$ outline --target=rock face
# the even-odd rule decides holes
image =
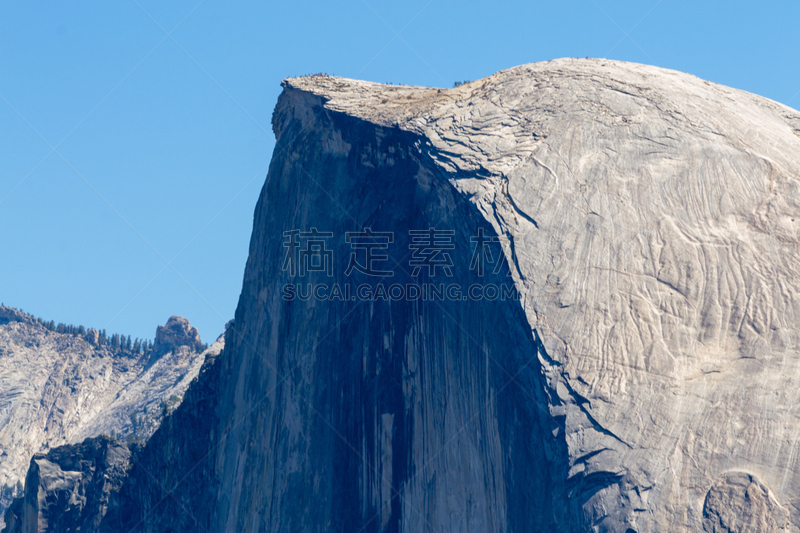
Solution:
[[[196,415],[215,402],[215,413],[147,445],[151,467],[175,468],[160,475],[158,493],[143,472],[131,474],[115,516],[134,516],[145,531],[421,531],[596,532],[797,531],[800,524],[800,417],[800,113],[768,100],[672,71],[604,60],[560,60],[518,67],[450,90],[384,85],[324,76],[287,79],[272,120],[278,143],[257,208],[241,298],[218,370],[206,373],[197,390],[212,391],[182,405],[177,412]],[[352,232],[392,232],[374,268],[353,268]],[[439,298],[374,297],[379,284],[440,283],[464,289]],[[418,230],[449,230],[436,253],[420,247]],[[497,268],[478,269],[472,244],[481,248],[494,242]],[[485,288],[510,285],[521,298],[491,298]],[[335,298],[332,287],[366,285],[370,291]],[[179,457],[196,439],[197,468]],[[295,243],[301,235],[314,237],[310,246]]]
[[[180,347],[188,347],[191,351],[202,352],[202,343],[197,329],[191,325],[187,319],[177,316],[171,316],[165,325],[157,327],[156,335],[154,343],[154,357],[159,357]]]
[[[110,494],[120,489],[125,478],[131,454],[127,446],[113,439],[105,437],[97,437],[76,445],[66,445],[54,449],[45,454],[37,454],[32,458],[26,479],[24,496],[16,500],[5,514],[6,527],[4,533],[20,533],[96,531],[107,509]]]
[[[771,491],[752,475],[741,472],[729,472],[716,481],[707,494],[703,510],[704,518],[703,525],[705,531],[715,533],[743,532],[754,533],[765,531],[787,531],[789,523],[788,512],[775,499]]]
[[[110,533],[131,531],[157,533],[168,531],[207,531],[218,489],[214,474],[216,437],[215,431],[219,423],[216,410],[218,404],[219,360],[211,354],[206,360],[198,376],[186,392],[186,397],[177,409],[166,418],[133,463],[128,478],[120,491],[112,495],[109,510],[99,531]]]
[[[180,401],[186,388],[198,373],[206,355],[182,349],[151,362],[146,354],[115,353],[105,346],[98,346],[74,335],[56,333],[47,329],[30,316],[10,308],[0,306],[0,435],[0,487],[7,487],[0,500],[0,513],[19,494],[32,456],[57,446],[79,443],[85,439],[103,434],[116,436],[123,441],[145,442],[156,429],[165,413],[174,409]],[[216,355],[223,348],[221,340],[207,351]]]

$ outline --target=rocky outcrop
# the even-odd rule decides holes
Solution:
[[[148,531],[292,531],[595,532],[798,531],[800,520],[800,470],[797,466],[800,390],[800,181],[800,114],[774,102],[673,71],[602,60],[561,60],[519,67],[449,90],[379,84],[322,76],[287,79],[272,120],[278,143],[257,208],[241,297],[222,357],[198,389],[206,392],[179,407],[189,418],[146,446],[150,468],[132,473],[121,492],[126,498],[104,524],[117,532],[132,524]],[[365,231],[392,233],[378,248],[375,268],[364,266]],[[449,287],[441,297],[412,298],[406,286],[441,283]],[[520,298],[490,296],[510,284]],[[147,472],[160,470],[159,487],[149,489]]]
[[[153,350],[153,358],[160,357],[170,352],[174,352],[179,347],[188,347],[190,351],[200,352],[204,348],[197,329],[191,325],[187,319],[177,316],[171,316],[165,325],[157,327]]]
[[[11,322],[17,322],[27,324],[33,324],[36,322],[34,318],[19,310],[2,305],[0,305],[0,325],[8,324]]]
[[[125,478],[131,454],[127,446],[109,437],[97,437],[78,444],[58,447],[46,453],[37,454],[32,458],[25,482],[25,494],[15,501],[5,514],[6,527],[3,533],[69,533],[83,531],[96,531],[107,509],[110,495],[120,489]]]
[[[85,439],[103,434],[116,436],[122,441],[143,443],[155,431],[164,415],[179,405],[185,390],[198,373],[206,355],[185,349],[176,350],[152,362],[147,354],[118,353],[78,336],[52,332],[28,315],[6,307],[0,307],[0,317],[15,318],[0,325],[0,487],[8,487],[0,496],[0,513],[17,496],[33,455],[61,445],[80,443]],[[207,351],[215,355],[223,348],[221,340]]]
[[[90,328],[85,335],[84,339],[91,344],[95,345],[99,345],[100,335],[96,329]]]

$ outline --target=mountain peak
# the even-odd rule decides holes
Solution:
[[[171,316],[165,325],[157,327],[154,345],[154,351],[152,357],[160,357],[169,352],[177,348],[184,346],[189,347],[191,351],[201,351],[203,346],[198,330],[192,326],[187,319],[179,316]]]

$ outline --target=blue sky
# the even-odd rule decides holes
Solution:
[[[269,122],[284,77],[320,72],[372,81],[449,87],[457,80],[474,80],[511,66],[563,57],[600,57],[658,65],[759,94],[797,108],[800,104],[800,2],[566,0],[559,2],[478,2],[446,0],[372,0],[257,2],[119,0],[114,2],[3,2],[0,6],[0,301],[44,318],[148,338],[172,313],[188,317],[207,342],[216,337],[234,312],[239,295],[256,202],[275,143]]]

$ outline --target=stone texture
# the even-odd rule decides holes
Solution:
[[[704,530],[709,533],[773,533],[787,530],[789,516],[788,511],[779,504],[769,489],[754,476],[741,472],[731,472],[723,475],[713,484],[706,497],[703,510],[704,518],[703,522]]]
[[[323,76],[287,79],[272,120],[278,143],[257,208],[241,297],[223,355],[203,386],[214,391],[178,409],[199,413],[215,402],[214,414],[147,445],[152,464],[175,469],[163,475],[185,514],[147,511],[136,523],[148,531],[250,531],[532,531],[595,532],[798,531],[800,520],[800,469],[797,464],[800,431],[800,271],[800,114],[775,102],[669,70],[612,61],[569,59],[517,67],[450,90],[394,86]],[[367,228],[396,233],[386,266],[397,266],[392,282],[408,282],[409,229],[448,228],[463,251],[480,228],[504,241],[505,268],[479,279],[469,268],[470,252],[453,253],[453,283],[514,283],[521,301],[320,301],[283,298],[283,284],[297,281],[284,268],[284,231],[315,228],[338,235]],[[375,279],[345,276],[350,250],[341,240],[332,242],[333,272],[309,272],[304,283],[375,283]],[[158,507],[157,493],[125,489],[120,515]],[[192,435],[207,452],[197,468],[179,458]],[[125,486],[145,487],[145,473],[133,473]]]
[[[100,336],[99,332],[95,329],[90,328],[85,335],[85,340],[91,344],[95,345],[99,344]]]
[[[500,235],[508,236],[511,271],[522,293],[527,322],[542,340],[547,355],[541,362],[552,397],[551,412],[565,417],[570,479],[581,502],[581,524],[586,530],[695,531],[701,527],[704,496],[721,473],[733,469],[755,473],[789,511],[793,529],[800,523],[800,471],[796,466],[798,383],[798,261],[800,113],[771,101],[679,73],[645,66],[598,60],[561,60],[512,69],[449,91],[389,87],[333,78],[302,78],[286,82],[313,106],[311,94],[318,98],[317,106],[419,135],[418,144]]]
[[[29,315],[16,309],[2,305],[0,305],[0,325],[8,324],[12,322],[16,322],[28,324],[35,324],[35,319]]]
[[[96,531],[108,507],[109,496],[120,489],[125,478],[131,454],[127,446],[109,437],[97,437],[78,444],[58,447],[45,454],[37,454],[32,458],[25,482],[25,495],[16,500],[6,513],[4,533],[71,533]]]
[[[177,316],[171,316],[165,325],[157,327],[153,350],[153,357],[160,357],[167,353],[175,351],[179,347],[187,347],[192,351],[202,351],[202,343],[197,329],[191,325],[187,319]]]
[[[197,376],[205,360],[216,357],[224,348],[224,340],[221,335],[214,343],[201,353],[190,351],[185,347],[156,360],[151,360],[139,374],[119,392],[111,403],[106,406],[102,414],[74,438],[75,442],[91,436],[101,434],[116,435],[123,440],[132,434],[140,444],[146,442],[159,426],[164,415],[177,408],[190,384]]]

